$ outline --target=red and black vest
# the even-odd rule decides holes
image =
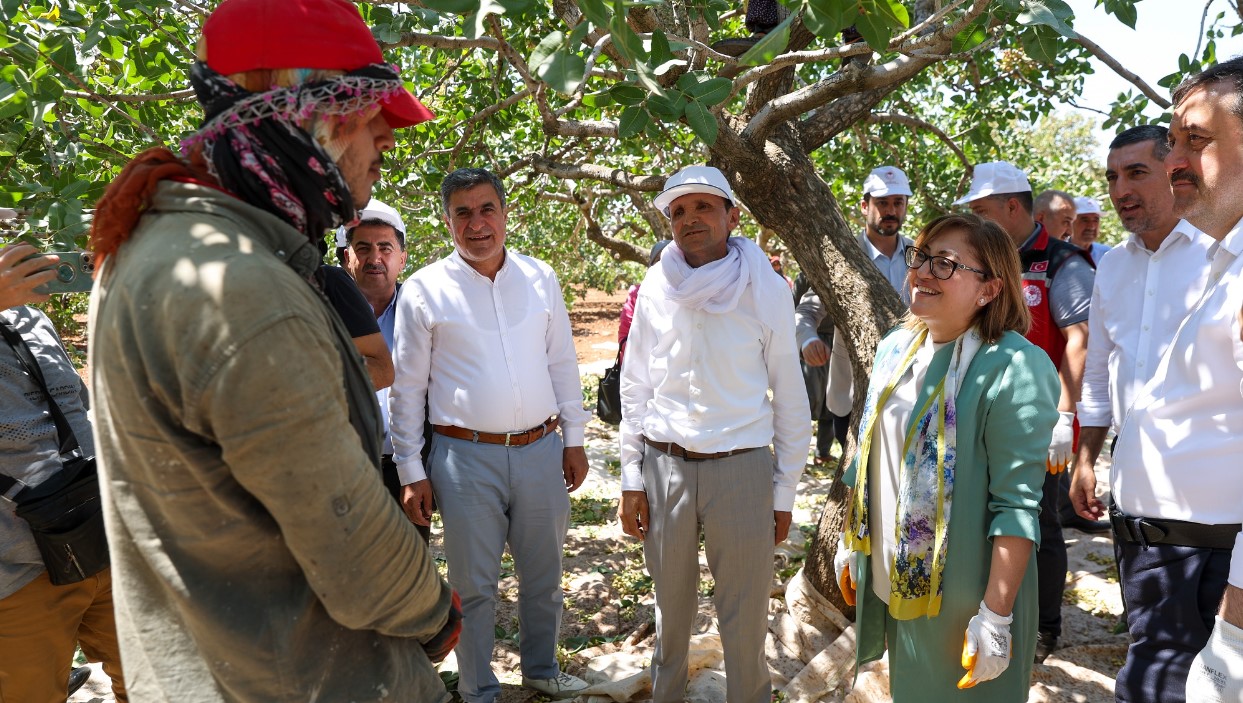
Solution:
[[[1032,317],[1032,325],[1025,337],[1046,352],[1056,368],[1060,368],[1067,341],[1054,321],[1049,303],[1049,290],[1058,270],[1070,257],[1078,255],[1094,268],[1090,257],[1081,249],[1065,242],[1051,238],[1041,223],[1037,223],[1036,235],[1019,250],[1022,272],[1022,291]]]

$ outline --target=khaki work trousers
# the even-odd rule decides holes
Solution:
[[[112,680],[112,688],[118,703],[127,703],[115,625],[110,568],[78,583],[64,586],[52,585],[45,571],[21,589],[0,601],[0,703],[63,703],[67,697],[67,685],[75,649],[79,643],[88,660],[102,662],[104,670]]]

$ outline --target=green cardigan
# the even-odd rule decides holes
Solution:
[[[888,643],[891,693],[895,702],[984,701],[1027,701],[1037,629],[1037,592],[1035,548],[1017,596],[1012,627],[1013,655],[1010,665],[1000,678],[960,691],[955,684],[965,672],[960,661],[966,625],[977,612],[989,577],[993,535],[1019,536],[1039,544],[1038,518],[1049,442],[1056,421],[1060,386],[1056,371],[1047,354],[1015,332],[1008,332],[995,344],[984,344],[962,378],[957,398],[957,451],[955,489],[940,615],[901,622],[889,617],[886,605],[872,592],[870,557],[862,557],[859,568],[856,663],[880,659]],[[947,369],[954,345],[946,345],[935,353],[915,405],[921,408]],[[853,462],[842,478],[853,488],[858,466]],[[891,334],[883,340],[877,355],[895,339]]]

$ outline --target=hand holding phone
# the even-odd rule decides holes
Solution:
[[[41,255],[35,247],[23,242],[0,248],[0,309],[6,309],[20,305],[47,300],[48,292],[39,289],[57,277],[56,268],[60,261],[58,255]]]

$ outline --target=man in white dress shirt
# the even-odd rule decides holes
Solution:
[[[409,277],[398,300],[395,340],[396,377],[390,393],[391,433],[405,512],[416,525],[428,525],[435,500],[442,517],[450,582],[462,597],[463,631],[456,651],[460,674],[458,693],[469,703],[492,703],[500,694],[500,685],[490,666],[494,646],[495,598],[503,550],[508,542],[519,580],[520,650],[524,685],[554,698],[572,697],[587,684],[559,670],[555,654],[562,612],[561,561],[569,514],[568,492],[577,489],[587,474],[583,429],[590,416],[584,408],[570,324],[556,275],[547,264],[505,248],[508,209],[502,182],[485,169],[460,169],[446,176],[440,188],[446,221],[456,252]],[[425,400],[435,433],[426,467],[421,460]]]
[[[1149,382],[1177,330],[1204,290],[1207,273],[1207,254],[1211,240],[1173,212],[1174,202],[1163,160],[1169,152],[1167,127],[1159,125],[1143,125],[1122,132],[1110,143],[1106,173],[1111,201],[1130,237],[1103,258],[1096,274],[1089,318],[1088,353],[1078,414],[1081,430],[1070,496],[1078,515],[1093,520],[1105,517],[1106,506],[1096,496],[1095,466],[1111,425],[1116,432],[1139,391]]]
[[[1210,237],[1207,287],[1174,336],[1152,379],[1136,394],[1132,407],[1122,420],[1110,477],[1116,511],[1111,515],[1120,554],[1119,572],[1133,642],[1117,679],[1116,699],[1123,702],[1198,703],[1243,700],[1243,539],[1238,535],[1243,517],[1243,482],[1239,464],[1243,453],[1243,350],[1238,319],[1243,302],[1243,124],[1238,107],[1243,91],[1243,59],[1233,59],[1188,78],[1174,91],[1169,153],[1163,162],[1173,190],[1174,212]],[[1131,287],[1131,295],[1168,296],[1175,291]]]
[[[730,703],[770,703],[771,681],[764,655],[773,548],[788,535],[795,492],[810,447],[810,413],[795,342],[792,299],[786,284],[772,273],[763,251],[749,239],[728,236],[740,219],[731,188],[718,169],[692,165],[669,178],[654,204],[670,218],[674,239],[641,285],[621,380],[623,419],[620,429],[623,493],[620,514],[625,532],[643,540],[646,565],[653,579],[657,608],[657,644],[651,660],[653,701],[663,703],[684,701],[689,637],[697,602],[699,534],[702,525],[708,564],[715,580],[714,600],[718,613]]]

